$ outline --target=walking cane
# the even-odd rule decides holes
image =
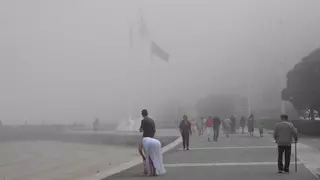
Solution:
[[[295,141],[295,172],[297,172],[297,141]]]

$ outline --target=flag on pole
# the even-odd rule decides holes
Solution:
[[[151,53],[154,55],[167,62],[169,62],[169,59],[170,55],[161,48],[153,41],[151,43]]]
[[[169,54],[162,49],[159,45],[152,40],[153,39],[149,30],[146,23],[142,13],[140,9],[139,12],[140,18],[137,29],[140,37],[140,43],[146,43],[150,53],[151,57],[154,55],[167,62],[169,61]],[[133,42],[134,34],[135,34],[134,31],[135,30],[133,26],[130,26],[129,36],[130,36],[129,42],[131,50],[133,48],[133,44],[137,44]]]

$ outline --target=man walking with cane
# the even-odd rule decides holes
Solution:
[[[278,173],[289,173],[291,150],[292,139],[294,139],[296,144],[298,139],[297,134],[297,130],[294,126],[293,124],[288,121],[288,116],[286,115],[281,115],[281,118],[282,122],[276,124],[276,127],[274,133],[274,138],[278,146]],[[285,156],[285,164],[283,167],[283,153]]]

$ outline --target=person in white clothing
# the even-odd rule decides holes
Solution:
[[[159,140],[152,138],[148,137],[144,137],[142,140],[142,146],[144,155],[146,160],[145,167],[149,176],[157,176],[165,174],[166,171],[163,164],[163,157],[161,151],[161,143]]]
[[[193,135],[197,135],[197,125],[195,120],[193,119],[191,122],[191,127],[192,133]]]
[[[212,141],[213,137],[213,121],[210,115],[209,117],[206,121],[206,129],[208,138],[208,142]]]
[[[231,121],[229,117],[227,116],[223,121],[223,128],[227,138],[228,136],[229,138],[229,135],[231,131]]]

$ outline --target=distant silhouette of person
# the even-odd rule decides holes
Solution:
[[[204,134],[205,124],[206,123],[204,118],[202,116],[199,121],[199,136]]]
[[[230,118],[231,122],[231,131],[232,135],[234,133],[236,133],[236,119],[234,115],[233,114]]]
[[[274,132],[274,138],[278,146],[278,171],[279,173],[286,172],[284,173],[289,173],[290,160],[291,152],[291,145],[294,138],[295,142],[299,141],[298,140],[297,131],[293,124],[288,121],[288,116],[286,115],[281,115],[281,118],[282,122],[276,124],[276,126]],[[283,167],[283,152],[285,155],[285,164]]]
[[[240,121],[240,125],[242,129],[242,133],[244,134],[244,129],[246,124],[246,120],[244,116],[241,116]]]
[[[219,133],[220,129],[221,121],[219,117],[215,116],[213,119],[213,132],[214,130],[213,134],[214,132],[214,138],[213,136],[214,141],[218,141]]]
[[[264,129],[263,122],[259,122],[258,120],[258,126],[261,139],[263,137]]]
[[[197,133],[197,125],[195,120],[194,119],[191,121],[192,131],[193,135],[196,135]]]
[[[201,119],[199,120],[200,119],[196,120],[196,124],[198,135],[199,136],[201,136]]]
[[[94,131],[98,131],[99,129],[99,123],[100,125],[99,120],[100,119],[96,118],[93,124],[93,127]]]
[[[208,138],[208,142],[210,142],[212,140],[213,136],[213,121],[211,116],[210,115],[206,121],[206,129]]]
[[[223,125],[224,131],[226,135],[226,137],[230,137],[231,129],[231,123],[232,123],[229,117],[227,116],[223,121]]]
[[[188,151],[189,149],[189,138],[190,134],[192,134],[191,128],[191,124],[188,120],[188,118],[185,114],[183,117],[183,119],[180,123],[179,128],[182,138],[183,142],[183,148],[185,151],[186,147]]]
[[[248,118],[248,131],[251,137],[252,136],[254,135],[254,125],[255,121],[254,116],[255,115],[251,114],[250,115]]]

